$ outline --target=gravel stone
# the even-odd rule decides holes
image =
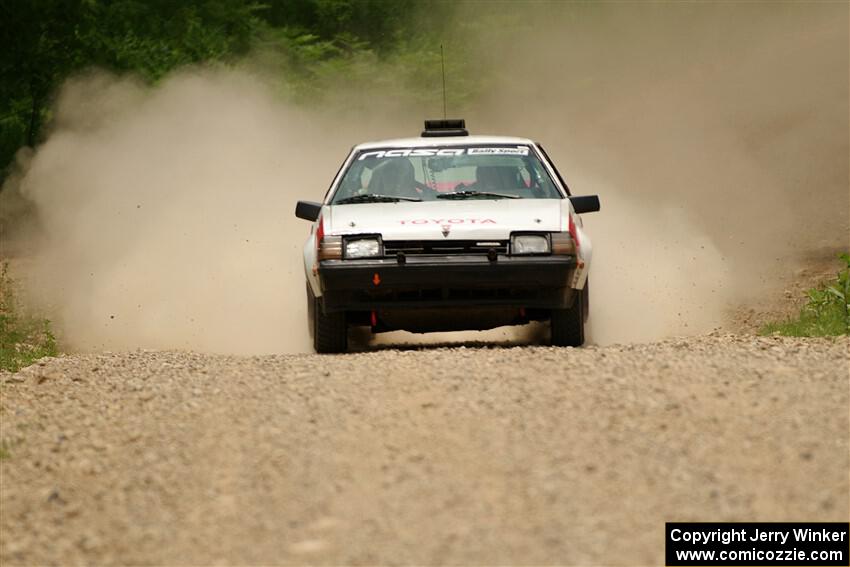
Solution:
[[[338,356],[283,355],[243,357],[154,351],[67,356],[43,360],[15,374],[0,375],[0,440],[9,455],[0,461],[0,562],[4,565],[63,564],[663,564],[663,526],[666,521],[848,521],[848,498],[850,341],[713,334],[651,343],[568,349],[544,347],[502,348],[480,345],[379,350]]]

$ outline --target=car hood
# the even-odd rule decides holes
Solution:
[[[355,204],[327,206],[323,208],[324,229],[326,234],[338,235],[375,233],[382,235],[384,240],[507,239],[512,231],[566,231],[564,220],[568,212],[568,199],[507,199],[493,200],[471,199],[470,200]]]

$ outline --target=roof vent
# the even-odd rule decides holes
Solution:
[[[466,129],[464,119],[441,119],[439,120],[425,120],[424,124],[425,128],[421,134],[421,137],[440,137],[463,136],[470,135]]]

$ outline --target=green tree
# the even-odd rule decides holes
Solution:
[[[403,83],[417,82],[415,92],[423,92],[421,84],[437,85],[440,43],[451,30],[455,4],[446,0],[268,0],[262,3],[241,0],[0,0],[0,169],[9,164],[20,146],[34,146],[40,141],[53,96],[66,77],[91,66],[121,72],[132,72],[154,82],[179,66],[209,62],[234,61],[252,49],[271,54],[294,97],[302,101],[320,100],[328,85],[343,75],[371,87],[390,84],[377,65],[388,62]],[[458,90],[465,90],[470,83],[466,73],[457,72],[467,82]],[[461,59],[455,56],[450,65]]]
[[[0,0],[0,156],[0,167],[9,163],[14,152],[22,145],[34,146],[39,140],[51,97],[64,79],[83,68],[95,66],[118,71],[133,71],[153,82],[180,65],[227,59],[247,52],[262,22],[256,15],[261,5],[239,0],[86,0]]]

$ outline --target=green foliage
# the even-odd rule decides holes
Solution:
[[[33,146],[40,141],[51,98],[62,81],[75,72],[94,66],[117,71],[132,71],[153,82],[180,65],[223,60],[245,54],[262,23],[257,15],[260,5],[240,0],[198,0],[174,2],[170,0],[0,0],[0,137],[0,167],[8,166],[17,148],[24,145]]]
[[[90,2],[80,21],[77,34],[85,63],[120,71],[131,71],[151,80],[156,80],[175,68],[184,65],[225,59],[247,52],[260,21],[255,14],[261,5],[234,0],[205,0],[190,2],[175,2],[168,0],[149,0],[145,2],[130,0],[118,0],[110,2]]]
[[[259,13],[265,23],[272,29],[286,30],[295,35],[313,35],[317,40],[344,43],[353,39],[382,56],[389,54],[408,41],[425,36],[439,36],[455,9],[454,3],[447,0],[280,0],[265,2]]]
[[[842,254],[840,258],[844,264],[843,269],[839,271],[835,279],[819,288],[811,289],[807,292],[808,300],[796,318],[778,323],[771,323],[762,328],[760,332],[765,335],[776,334],[790,336],[827,336],[850,335],[850,254]]]
[[[50,330],[49,320],[31,317],[22,313],[14,292],[14,283],[8,275],[8,264],[4,261],[0,266],[0,369],[14,371],[28,365],[45,356],[53,356],[57,354],[56,340]]]
[[[364,41],[352,35],[342,35],[330,40],[313,34],[291,29],[267,29],[256,43],[259,59],[267,64],[275,75],[281,77],[280,84],[286,97],[301,105],[319,105],[331,100],[344,103],[345,107],[371,103],[371,93],[386,95],[403,95],[404,100],[415,104],[425,102],[436,103],[442,100],[442,87],[440,53],[440,42],[424,39],[412,39],[400,44],[390,53],[382,53]],[[450,103],[455,109],[475,96],[479,83],[475,80],[476,74],[470,67],[462,45],[451,51],[446,61]],[[344,100],[339,100],[339,93],[347,94]]]
[[[334,99],[351,111],[371,100],[370,93],[404,95],[404,100],[411,103],[440,101],[442,84],[440,73],[440,44],[446,44],[446,73],[449,78],[450,98],[456,108],[476,94],[477,74],[471,65],[471,45],[462,32],[476,22],[453,25],[456,4],[442,0],[292,0],[271,5],[260,11],[265,23],[258,31],[254,44],[254,55],[280,77],[284,94],[299,104],[316,105]],[[340,101],[336,95],[341,91],[355,94]]]
[[[468,99],[476,93],[475,74],[468,64],[468,42],[462,32],[481,25],[480,19],[464,19],[461,27],[449,26],[457,4],[444,0],[181,0],[0,0],[0,169],[8,166],[20,146],[33,146],[41,141],[53,95],[67,77],[90,67],[137,74],[152,83],[185,64],[232,64],[251,51],[265,61],[266,65],[279,74],[284,93],[299,103],[320,104],[342,84],[356,92],[408,92],[425,101],[440,100],[439,45],[448,42],[447,71],[454,103]]]

